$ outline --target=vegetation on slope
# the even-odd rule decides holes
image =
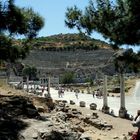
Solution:
[[[75,50],[79,49],[84,50],[95,50],[99,48],[109,48],[110,46],[106,43],[102,41],[93,39],[85,35],[81,34],[57,34],[59,35],[54,35],[46,37],[41,37],[37,38],[32,41],[32,49],[39,49],[49,51],[58,51],[67,50],[67,51],[71,50]]]

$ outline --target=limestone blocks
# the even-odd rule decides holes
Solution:
[[[97,104],[93,103],[90,104],[90,109],[92,110],[96,110],[97,106]]]
[[[80,107],[85,107],[86,106],[86,102],[84,101],[80,101],[79,103]]]

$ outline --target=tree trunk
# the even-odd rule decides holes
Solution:
[[[125,107],[125,95],[124,82],[124,77],[123,73],[121,73],[119,74],[120,78],[120,105],[119,116],[122,118],[126,118],[127,112],[126,108]]]

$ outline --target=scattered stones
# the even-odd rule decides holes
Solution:
[[[69,103],[65,100],[62,100],[62,102],[66,104],[67,103]]]
[[[32,135],[33,140],[34,139],[37,139],[38,137],[38,133],[34,132]]]
[[[70,99],[70,104],[73,105],[75,104],[75,102],[71,100]]]
[[[38,136],[37,140],[79,140],[79,139],[81,135],[81,134],[74,132],[73,132],[70,130],[65,130],[60,129],[56,130],[53,130],[46,132],[42,134],[43,133],[39,133]]]
[[[79,102],[80,106],[81,107],[85,107],[86,105],[85,101],[81,101]]]
[[[114,127],[111,125],[107,124],[107,123],[102,121],[98,119],[88,118],[86,117],[83,121],[86,123],[91,125],[101,130],[106,130],[104,129],[109,130],[110,130]]]
[[[12,92],[13,91],[8,91],[8,94],[11,94]]]
[[[76,125],[71,129],[76,132],[81,132],[82,134],[85,130],[80,126],[76,126]]]
[[[95,119],[99,117],[98,114],[93,112],[92,115],[94,119],[95,117]]]
[[[114,136],[113,139],[119,139],[119,137],[118,136]]]
[[[93,103],[90,104],[90,109],[92,110],[96,110],[97,106],[97,104]]]
[[[87,135],[88,134],[83,133],[80,138],[80,140],[92,140],[92,138]]]
[[[42,106],[36,106],[38,112],[40,113],[44,113],[45,111],[44,107]]]

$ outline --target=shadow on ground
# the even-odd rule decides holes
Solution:
[[[15,117],[5,115],[3,114],[5,116],[1,116],[0,119],[0,140],[22,140],[22,137],[19,132],[27,127],[27,124],[18,119],[14,118]]]
[[[21,120],[24,118],[37,118],[39,115],[36,109],[32,103],[29,98],[20,96],[1,96],[0,94],[0,140],[20,140],[25,139],[20,135],[20,131],[25,129],[25,128],[29,125]]]

